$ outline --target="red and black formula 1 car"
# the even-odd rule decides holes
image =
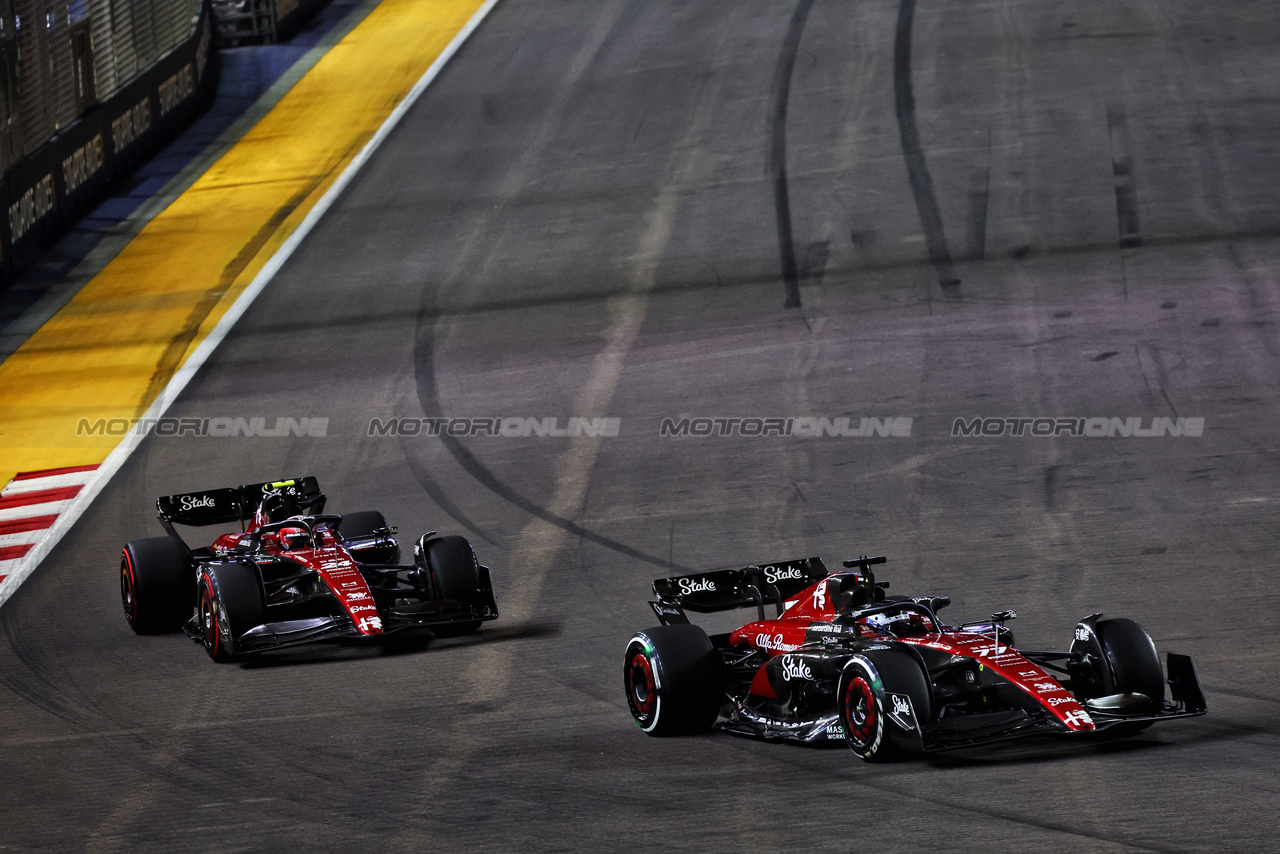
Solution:
[[[944,596],[897,598],[884,595],[889,583],[876,581],[869,567],[886,562],[882,556],[844,562],[847,571],[829,574],[820,559],[812,558],[656,580],[652,586],[658,600],[649,602],[663,625],[637,633],[625,648],[624,685],[632,716],[643,731],[654,736],[719,729],[737,734],[807,743],[845,742],[859,757],[871,761],[1036,735],[1128,735],[1162,720],[1205,714],[1206,704],[1190,657],[1167,654],[1169,698],[1159,656],[1149,635],[1134,620],[1092,614],[1078,623],[1069,651],[1017,650],[1007,622],[1017,616],[1013,610],[993,614],[989,621],[947,627],[936,615],[951,600]],[[684,611],[712,612],[754,606],[759,619],[729,633],[710,636],[689,621]],[[765,604],[777,605],[776,617],[766,620]]]
[[[314,476],[162,497],[157,500],[158,516],[168,536],[131,541],[123,548],[120,569],[122,599],[127,622],[139,635],[183,630],[217,661],[228,661],[263,651],[334,638],[373,638],[406,628],[428,628],[436,637],[468,634],[498,615],[488,568],[479,564],[466,538],[425,533],[415,544],[413,565],[401,565],[395,528],[388,527],[381,512],[365,511],[341,515],[323,515],[325,500]],[[189,549],[173,525],[203,526],[239,523],[241,531],[221,534],[206,548]]]

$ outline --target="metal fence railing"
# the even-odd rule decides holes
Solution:
[[[211,8],[215,21],[219,44],[228,47],[269,43],[288,39],[304,21],[330,0],[211,0]]]
[[[213,21],[205,0],[0,0],[0,290],[4,288],[64,231],[102,199],[114,183],[135,169],[209,104],[216,93],[219,64],[213,45]]]
[[[0,0],[0,172],[27,156],[100,101],[108,99],[191,36],[200,17],[200,0]]]

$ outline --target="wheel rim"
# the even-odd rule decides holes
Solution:
[[[877,723],[876,717],[877,713],[874,694],[870,685],[863,676],[857,675],[850,680],[846,688],[844,700],[845,731],[851,746],[856,750],[866,749],[873,740]]]
[[[126,618],[131,626],[136,625],[137,617],[136,589],[134,575],[127,554],[121,558],[121,590],[122,602]]]
[[[219,610],[217,606],[217,601],[206,579],[201,591],[200,606],[200,623],[204,645],[211,655],[216,656],[219,651],[220,638],[219,627]]]
[[[643,652],[637,652],[631,659],[628,666],[627,680],[628,684],[628,695],[634,716],[642,724],[651,720],[656,708],[656,686],[651,662]]]

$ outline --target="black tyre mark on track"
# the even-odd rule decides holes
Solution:
[[[458,440],[458,439],[443,432],[438,438],[458,464],[476,481],[503,499],[531,515],[583,539],[624,555],[662,568],[685,572],[695,571],[690,568],[674,564],[667,559],[648,554],[630,546],[590,530],[568,519],[561,517],[538,505],[502,481],[478,459]],[[414,362],[416,387],[420,406],[425,417],[444,417],[439,401],[434,362],[434,338],[430,329],[434,321],[434,312],[425,311],[419,314],[417,325]]]
[[[956,275],[946,240],[942,216],[921,144],[916,119],[916,112],[912,84],[911,47],[915,0],[900,0],[894,51],[894,74],[895,106],[901,146],[915,203],[925,235],[929,257],[944,293],[956,295],[960,281]]]
[[[985,245],[990,189],[990,169],[989,164],[985,168],[974,170],[971,175],[971,187],[969,196],[970,213],[968,249],[966,257],[971,260],[983,260],[985,256]]]
[[[0,629],[14,654],[15,661],[7,661],[0,669],[0,686],[39,709],[73,725],[88,728],[88,724],[78,704],[50,676],[51,668],[37,650],[31,648],[21,630],[24,615],[18,615],[18,607],[12,598],[0,615]]]
[[[1055,493],[1057,485],[1057,476],[1060,466],[1054,465],[1046,467],[1043,478],[1045,509],[1050,510],[1055,510]]]
[[[807,247],[805,257],[800,276],[803,281],[810,282],[816,285],[821,284],[829,257],[830,249],[830,241],[824,240],[812,242]]]
[[[799,276],[793,239],[788,185],[786,169],[786,124],[790,85],[801,36],[814,0],[798,0],[788,27],[772,84],[773,106],[770,118],[770,144],[769,173],[772,180],[782,274],[786,296],[784,308],[800,307]]]
[[[452,500],[438,483],[427,468],[406,445],[408,443],[402,442],[404,456],[416,481],[426,493],[443,511],[466,529],[490,544],[499,545],[495,538],[472,521]]]
[[[1107,118],[1114,177],[1120,248],[1135,248],[1142,245],[1142,240],[1132,159],[1130,138],[1125,111],[1110,105],[1107,111]]]

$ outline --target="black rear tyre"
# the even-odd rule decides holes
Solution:
[[[632,716],[641,730],[653,737],[705,732],[715,723],[724,697],[724,661],[699,626],[684,624],[656,627],[637,633],[628,644],[624,660],[624,686]]]
[[[478,607],[486,605],[490,594],[485,590],[486,584],[470,543],[462,536],[446,536],[429,542],[427,546],[428,562],[436,592],[439,597]],[[475,632],[482,623],[481,619],[433,626],[431,630],[437,637],[457,637]]]
[[[261,583],[255,570],[245,564],[223,564],[204,567],[199,577],[198,626],[204,647],[213,660],[222,663],[230,662],[244,656],[245,651],[238,648],[238,642],[245,632],[263,623],[265,619],[265,605]]]
[[[387,527],[383,513],[376,511],[359,511],[343,515],[338,523],[337,528],[344,538],[350,539],[368,536],[378,529]]]
[[[869,762],[893,761],[916,751],[919,742],[916,732],[903,729],[889,715],[921,726],[932,719],[932,693],[922,665],[904,650],[870,650],[850,660],[840,680],[837,697],[841,721],[848,746],[859,758]],[[903,696],[910,698],[910,715],[899,705]]]
[[[191,617],[195,594],[194,571],[190,564],[188,550],[175,536],[133,540],[122,549],[120,568],[121,597],[126,619],[137,634],[153,634],[175,632]]]
[[[369,537],[377,530],[388,527],[383,513],[375,510],[344,514],[338,523],[337,531],[344,540],[356,540]],[[352,551],[353,556],[362,563],[391,564],[399,563],[400,555],[399,544]]]

